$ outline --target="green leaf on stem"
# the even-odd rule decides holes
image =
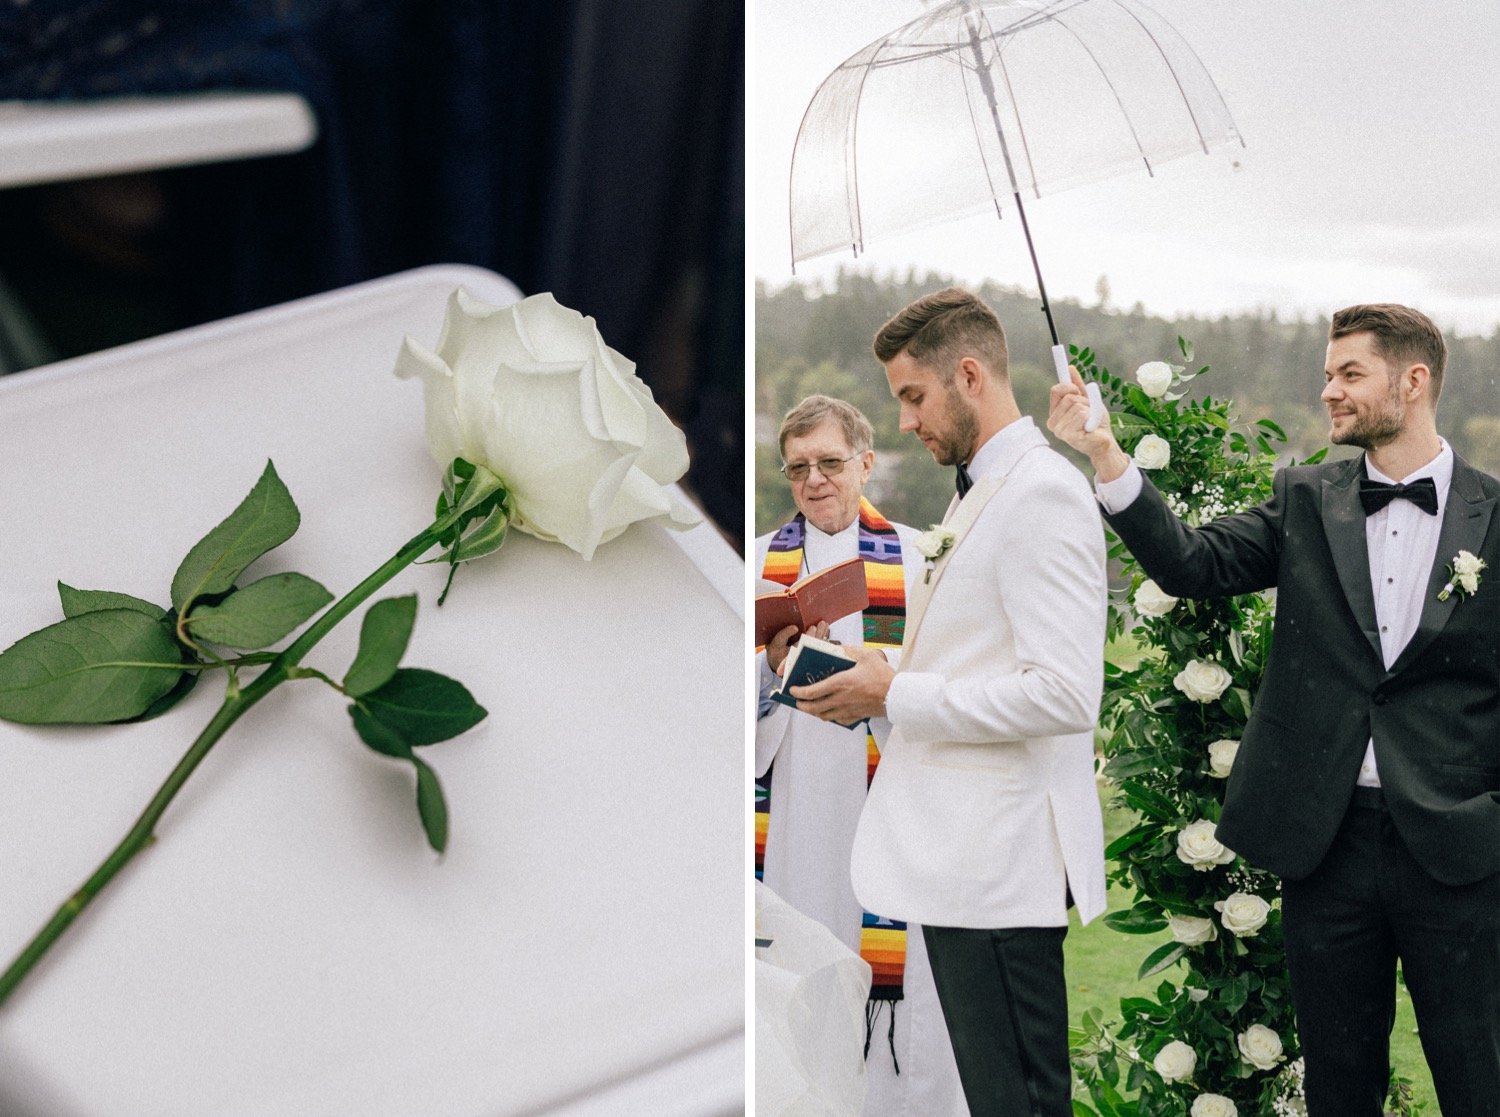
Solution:
[[[270,575],[233,592],[217,604],[199,606],[187,618],[183,626],[195,638],[232,648],[250,650],[266,648],[288,635],[334,599],[333,595],[317,582],[300,573],[290,572]]]
[[[344,689],[352,698],[367,694],[388,682],[395,673],[406,650],[418,608],[416,594],[382,600],[369,608],[362,622],[358,652],[344,679]]]
[[[438,853],[444,852],[448,835],[448,815],[444,796],[436,774],[431,767],[414,755],[412,759],[417,775],[417,803],[419,815],[430,846]]]
[[[476,703],[468,690],[458,681],[425,669],[404,668],[398,670],[381,686],[360,696],[351,711],[357,730],[371,747],[386,751],[365,735],[360,723],[376,722],[387,732],[376,735],[386,740],[392,735],[412,748],[449,739],[469,729],[487,716],[487,711]]]
[[[1152,934],[1165,929],[1168,924],[1167,920],[1160,912],[1149,907],[1136,906],[1128,910],[1108,913],[1104,918],[1104,923],[1113,930],[1128,934]]]
[[[291,537],[300,525],[300,513],[270,461],[250,493],[235,510],[192,548],[174,575],[171,596],[174,607],[180,612],[200,596],[227,591],[250,564]]]
[[[0,655],[0,719],[27,724],[100,724],[132,718],[143,713],[178,683],[183,656],[167,625],[133,608],[98,610],[72,617],[23,637]]]
[[[118,592],[80,590],[59,581],[57,586],[65,619],[107,609],[127,609],[139,612],[156,619],[164,617],[169,611],[148,601]]]
[[[1137,978],[1139,980],[1158,973],[1177,962],[1189,949],[1185,943],[1169,942],[1162,945],[1148,954],[1139,967]]]

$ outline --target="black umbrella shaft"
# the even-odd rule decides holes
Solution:
[[[1059,336],[1055,324],[1026,215],[1020,193],[1016,192],[1014,197],[1028,250],[1038,285],[1042,309],[1046,317],[1052,345],[1056,346],[1060,344]]]

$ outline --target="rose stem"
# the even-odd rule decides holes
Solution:
[[[237,719],[289,676],[290,670],[349,613],[438,542],[457,517],[452,510],[404,545],[394,556],[322,614],[305,632],[274,659],[267,669],[237,694],[225,701],[158,790],[132,828],[92,875],[55,913],[0,976],[0,1006],[94,897],[140,852],[154,841],[154,827],[173,799],[216,742]]]

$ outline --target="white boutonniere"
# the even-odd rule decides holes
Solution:
[[[1461,598],[1474,595],[1480,583],[1480,575],[1487,565],[1483,560],[1466,550],[1462,550],[1453,558],[1448,567],[1450,578],[1438,594],[1438,601],[1446,601],[1456,590]]]
[[[929,582],[937,560],[953,546],[957,538],[953,531],[939,525],[933,525],[929,530],[918,535],[915,541],[916,548],[925,558],[924,584]]]

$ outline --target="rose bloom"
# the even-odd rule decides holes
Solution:
[[[1207,661],[1193,660],[1174,677],[1174,686],[1192,700],[1205,703],[1217,700],[1233,681],[1231,675],[1219,664]]]
[[[1216,839],[1216,825],[1208,819],[1199,819],[1184,827],[1177,838],[1177,855],[1179,859],[1200,871],[1208,871],[1217,866],[1229,863],[1236,855]]]
[[[1152,579],[1145,579],[1136,591],[1133,600],[1136,612],[1141,616],[1158,617],[1163,616],[1170,612],[1180,599],[1164,593]]]
[[[1239,746],[1239,740],[1222,739],[1212,742],[1208,747],[1208,753],[1210,765],[1210,775],[1217,778],[1227,778],[1232,768]]]
[[[1190,1110],[1191,1117],[1238,1117],[1237,1107],[1232,1100],[1222,1095],[1211,1093],[1199,1094],[1194,1101]]]
[[[1455,573],[1461,577],[1466,576],[1474,576],[1486,568],[1486,563],[1468,550],[1461,550],[1455,558],[1453,566]]]
[[[1174,373],[1170,365],[1161,361],[1150,361],[1140,366],[1136,373],[1136,379],[1143,392],[1151,398],[1160,398],[1166,394],[1170,387],[1174,377]]]
[[[1169,442],[1154,434],[1146,434],[1136,445],[1132,458],[1142,470],[1152,470],[1165,468],[1171,461],[1171,446]]]
[[[1254,1024],[1237,1036],[1237,1044],[1241,1055],[1245,1061],[1264,1071],[1273,1070],[1278,1063],[1284,1061],[1283,1044],[1276,1032],[1262,1024]]]
[[[1154,1068],[1164,1081],[1171,1082],[1180,1081],[1191,1077],[1196,1068],[1197,1057],[1195,1051],[1187,1044],[1179,1040],[1173,1040],[1168,1043],[1158,1052],[1153,1061]]]
[[[688,468],[685,438],[655,403],[649,389],[634,375],[634,364],[604,343],[591,319],[558,304],[550,294],[535,295],[503,309],[485,304],[460,289],[451,297],[435,353],[408,337],[397,360],[396,375],[422,379],[429,449],[439,466],[446,469],[456,457],[488,469],[507,486],[513,526],[545,540],[561,542],[588,560],[599,545],[618,536],[634,521],[653,519],[681,529],[701,519],[670,487]]]
[[[1205,917],[1174,915],[1168,915],[1168,925],[1174,941],[1189,946],[1197,946],[1217,939],[1218,931],[1212,920]]]
[[[939,527],[935,527],[922,533],[914,540],[914,544],[920,554],[929,559],[936,559],[955,541],[955,535],[953,531]]]
[[[1269,903],[1261,897],[1250,894],[1235,892],[1224,900],[1215,902],[1215,907],[1221,914],[1221,922],[1226,930],[1240,937],[1254,937],[1267,921],[1270,908]]]

